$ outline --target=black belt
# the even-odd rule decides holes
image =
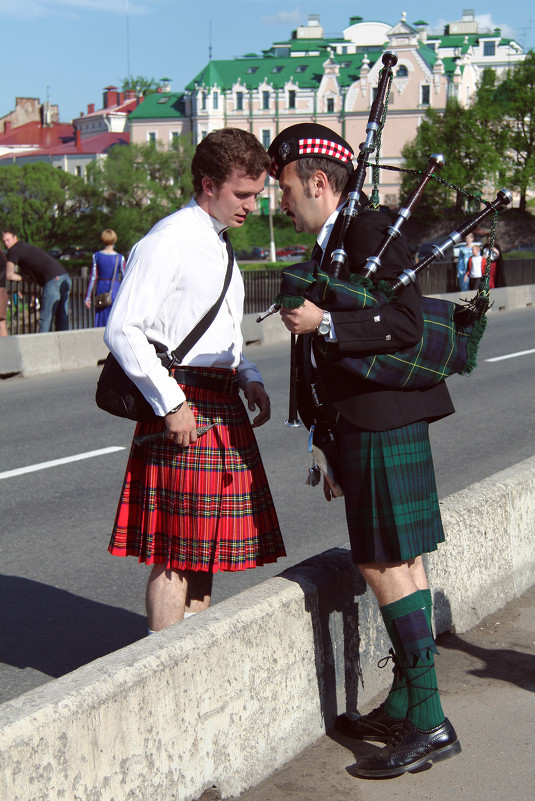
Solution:
[[[178,367],[172,369],[172,374],[177,383],[198,388],[229,395],[237,395],[239,392],[239,382],[237,376],[231,373],[227,377],[219,376],[211,376],[188,370],[183,368]]]

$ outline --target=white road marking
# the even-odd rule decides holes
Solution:
[[[118,451],[125,450],[125,447],[119,446],[112,446],[110,447],[83,453],[59,459],[52,460],[20,468],[7,471],[0,473],[0,479],[4,479],[20,475],[45,469],[65,464],[98,456],[110,454]]]
[[[535,349],[532,349],[513,353],[502,356],[485,359],[485,361],[490,362],[495,362],[503,360],[517,357],[530,354],[535,353]]]

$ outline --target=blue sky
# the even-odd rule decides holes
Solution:
[[[373,6],[381,11],[370,13],[370,4],[351,0],[309,1],[296,4],[279,0],[117,0],[0,0],[0,15],[3,25],[2,47],[3,79],[0,85],[0,117],[14,108],[16,96],[38,97],[59,105],[61,121],[68,121],[87,109],[88,102],[102,106],[102,89],[109,85],[119,85],[128,74],[156,78],[169,77],[173,90],[180,90],[208,61],[210,43],[213,59],[228,59],[251,52],[260,53],[276,40],[287,39],[298,24],[305,24],[309,13],[318,14],[326,33],[340,34],[354,14],[394,25],[406,11],[408,23],[424,18],[434,28],[443,25],[445,4],[426,1],[385,0]],[[477,5],[463,1],[450,6],[450,20],[461,19],[463,7],[471,7],[484,26],[502,28],[502,34],[518,39],[525,48],[535,48],[535,10],[524,0],[510,0],[506,3],[491,1]]]

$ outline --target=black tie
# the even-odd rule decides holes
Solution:
[[[316,242],[313,248],[311,255],[311,260],[317,262],[319,266],[321,266],[321,262],[324,254],[322,249],[318,242]]]

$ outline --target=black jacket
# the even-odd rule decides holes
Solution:
[[[444,382],[425,390],[401,390],[385,388],[350,372],[350,359],[364,356],[398,352],[418,343],[422,337],[423,321],[421,306],[421,294],[418,286],[412,284],[399,291],[395,300],[379,309],[368,309],[349,311],[330,310],[338,342],[337,349],[340,360],[344,360],[345,367],[335,362],[324,363],[317,355],[318,367],[314,377],[309,358],[310,345],[318,334],[299,337],[297,345],[298,371],[298,403],[300,416],[308,427],[316,415],[310,396],[309,384],[316,378],[322,399],[327,401],[351,423],[365,430],[383,431],[423,420],[431,422],[453,413],[454,409],[448,390]],[[364,209],[350,225],[344,246],[348,256],[345,275],[339,277],[346,280],[350,273],[360,273],[368,257],[375,254],[387,232],[390,222],[387,215]],[[408,247],[403,237],[399,237],[389,246],[382,259],[382,265],[374,280],[395,278],[412,263]],[[341,221],[340,216],[331,234],[322,263],[323,267],[330,264],[330,253],[337,245]]]

